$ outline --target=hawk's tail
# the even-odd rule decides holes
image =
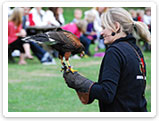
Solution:
[[[32,41],[40,44],[43,43],[47,43],[49,40],[48,35],[44,33],[45,34],[39,34],[26,37],[22,39],[23,41],[27,42],[31,42]]]

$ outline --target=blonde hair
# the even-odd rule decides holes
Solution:
[[[85,18],[84,19],[89,23],[93,22],[94,21],[96,16],[95,15],[92,11],[88,11],[85,15]]]
[[[122,31],[128,34],[132,33],[133,35],[137,34],[138,35],[143,39],[147,41],[147,42],[150,41],[150,33],[148,29],[148,26],[142,22],[140,22],[134,21],[129,12],[122,8],[113,8],[109,9],[106,13],[103,13],[101,17],[102,21],[102,25],[107,28],[108,28],[113,31],[115,32],[116,30],[115,22],[118,22],[120,25],[120,31]]]
[[[18,26],[21,24],[22,24],[22,23],[23,9],[18,7],[16,8],[15,9],[14,7],[13,12],[9,18],[8,21],[13,21],[17,27]]]
[[[79,30],[83,32],[84,34],[86,32],[87,26],[88,24],[86,20],[79,20],[76,24]]]

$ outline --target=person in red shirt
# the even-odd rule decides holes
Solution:
[[[19,64],[26,64],[25,58],[33,59],[33,58],[30,53],[30,46],[29,44],[22,41],[21,38],[26,36],[26,32],[23,28],[22,30],[22,21],[23,9],[21,8],[14,8],[12,15],[9,17],[8,24],[8,40],[9,54],[12,54],[10,53],[14,51],[12,50],[18,49],[16,50],[20,50],[21,53],[20,56]]]
[[[85,32],[86,31],[86,27],[87,25],[86,21],[82,20],[78,21],[80,22],[74,23],[69,23],[61,27],[63,29],[71,32],[77,36],[79,39],[81,35],[81,34]]]

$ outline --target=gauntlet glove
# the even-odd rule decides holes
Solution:
[[[94,82],[82,76],[77,72],[73,73],[69,71],[69,72],[64,71],[63,78],[64,76],[65,81],[68,86],[69,87],[75,89],[79,97],[79,98],[83,104],[88,104],[89,98],[90,89],[94,83]]]

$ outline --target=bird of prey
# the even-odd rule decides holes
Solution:
[[[80,42],[79,38],[70,32],[62,29],[60,28],[56,28],[55,30],[44,33],[34,35],[26,37],[22,39],[23,41],[28,42],[33,41],[39,44],[45,44],[53,49],[57,50],[59,53],[59,59],[61,59],[61,63],[63,66],[62,70],[61,71],[65,69],[70,69],[68,70],[74,73],[76,71],[72,69],[70,64],[69,61],[69,57],[70,57],[72,53],[72,55],[80,53],[82,54],[80,55],[84,55],[84,51],[85,49],[81,42]],[[63,60],[63,58],[64,56],[67,64],[67,67]]]

